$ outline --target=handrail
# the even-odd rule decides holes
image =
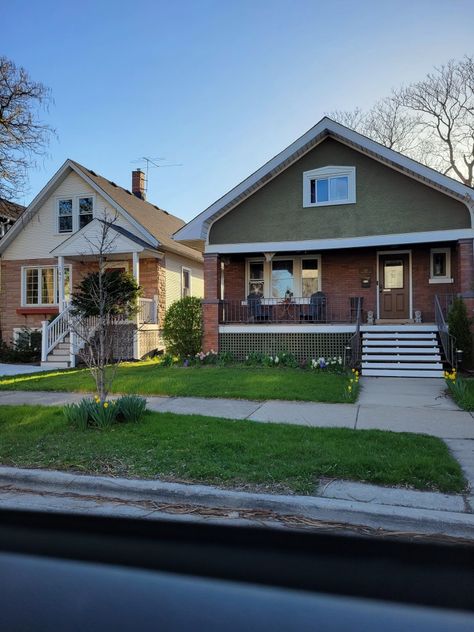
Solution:
[[[356,328],[354,333],[350,339],[348,349],[350,348],[349,364],[351,368],[356,368],[359,366],[361,357],[361,341],[360,330],[362,313],[361,304],[362,302],[360,296],[357,299],[356,324]],[[346,361],[347,364],[347,358]]]
[[[435,320],[438,330],[442,346],[446,360],[450,366],[454,367],[457,365],[456,342],[455,338],[449,332],[449,327],[445,320],[442,308],[441,307],[438,295],[435,295],[434,302],[435,316]]]
[[[48,321],[43,321],[42,328],[42,361],[46,361],[48,355],[53,348],[62,341],[69,332],[70,328],[69,322],[70,312],[70,305],[68,305],[54,320],[48,323]]]

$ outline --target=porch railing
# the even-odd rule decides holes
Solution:
[[[157,324],[158,320],[158,303],[156,295],[153,299],[149,298],[139,298],[138,316],[138,320],[140,324]]]
[[[221,323],[230,324],[246,323],[251,324],[300,323],[356,323],[358,317],[362,318],[362,305],[363,299],[359,297],[344,296],[338,297],[327,297],[321,294],[320,296],[306,297],[292,297],[288,299],[274,298],[248,298],[244,300],[222,300]]]
[[[70,315],[70,307],[69,305],[53,320],[51,322],[43,321],[42,326],[42,361],[46,361],[48,355],[66,336],[70,330],[70,325],[69,321]]]
[[[443,311],[442,304],[438,295],[435,295],[434,301],[435,319],[439,334],[441,343],[446,361],[453,367],[457,365],[456,342],[455,338],[449,333],[449,329],[445,319],[445,312],[447,316],[448,307]]]
[[[360,365],[361,355],[361,338],[360,329],[362,318],[362,302],[361,298],[357,298],[356,325],[356,329],[349,342],[347,350],[350,354],[346,354],[346,362],[351,368],[355,368]]]

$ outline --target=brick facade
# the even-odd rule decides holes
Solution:
[[[440,296],[443,304],[444,296],[462,293],[472,314],[474,307],[474,260],[472,240],[460,240],[459,242],[401,246],[392,250],[388,247],[323,251],[321,255],[321,289],[327,297],[328,303],[348,304],[350,297],[363,297],[363,314],[365,319],[369,310],[377,314],[377,252],[411,251],[412,285],[412,297],[413,317],[415,310],[421,311],[423,322],[434,322],[434,295]],[[218,335],[221,262],[218,255],[205,255],[205,299],[203,307],[204,327],[203,350],[217,349]],[[224,300],[238,302],[246,299],[247,292],[245,277],[246,271],[244,255],[234,255],[223,258],[224,282]],[[454,283],[430,283],[430,250],[439,247],[451,247],[451,275]],[[370,287],[362,287],[361,278],[370,276]]]
[[[44,259],[6,260],[1,261],[1,291],[0,295],[1,331],[2,339],[9,344],[12,342],[14,329],[23,327],[32,328],[40,328],[43,320],[47,320],[58,313],[58,308],[52,307],[35,309],[35,313],[22,313],[21,296],[21,272],[23,266],[44,266],[57,265],[57,258]],[[164,317],[165,307],[165,285],[166,281],[165,270],[161,262],[153,258],[140,259],[139,267],[140,283],[145,298],[152,298],[158,294],[158,309],[159,323]],[[64,264],[71,267],[72,276],[71,281],[72,288],[76,287],[83,277],[97,269],[97,262],[72,260],[66,258]]]

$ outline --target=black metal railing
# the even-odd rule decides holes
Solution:
[[[360,366],[361,356],[361,336],[360,329],[362,318],[362,298],[358,297],[356,301],[356,329],[349,342],[346,355],[346,364],[352,368],[357,368]]]
[[[457,364],[456,341],[454,337],[449,332],[448,324],[446,322],[445,317],[449,308],[445,302],[446,309],[443,312],[443,304],[438,295],[435,295],[434,301],[435,319],[441,343],[446,361],[451,366],[455,367]]]
[[[222,300],[221,322],[228,324],[244,323],[249,324],[303,323],[354,323],[362,317],[362,305],[363,299],[359,297],[342,296],[338,297],[326,297],[322,292],[308,297],[292,297],[287,299],[254,297],[249,296],[244,300]]]

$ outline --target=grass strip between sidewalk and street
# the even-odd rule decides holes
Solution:
[[[236,421],[192,415],[147,412],[141,422],[117,424],[107,431],[90,430],[78,431],[67,425],[60,407],[0,406],[0,464],[11,466],[75,471],[83,473],[200,483],[268,492],[313,494],[320,477],[364,481],[378,484],[448,492],[461,492],[466,484],[460,466],[440,439],[424,435],[373,430],[354,430],[342,428],[317,428],[280,424],[264,424],[248,421]]]
[[[280,367],[274,368],[237,366],[225,367],[210,366],[206,367],[165,367],[153,361],[124,363],[118,368],[113,388],[114,393],[149,395],[237,398],[242,399],[262,400],[273,399],[340,403],[345,401],[344,392],[348,382],[348,375]],[[96,389],[93,380],[88,369],[70,370],[0,377],[0,390],[59,391],[91,392]]]

